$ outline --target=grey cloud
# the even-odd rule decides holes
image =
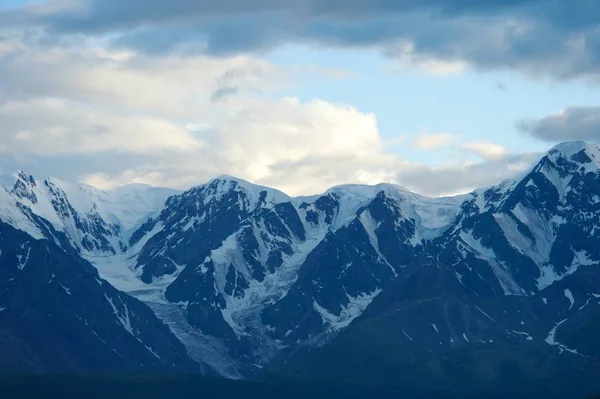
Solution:
[[[401,171],[397,174],[397,182],[424,195],[436,196],[442,194],[448,195],[496,185],[506,179],[513,178],[532,167],[541,157],[541,153],[526,153],[522,154],[515,154],[496,160],[490,160],[465,166],[455,165],[438,168],[423,165]]]
[[[413,191],[423,195],[435,197],[443,195],[454,195],[458,193],[466,193],[479,188],[483,188],[498,184],[507,179],[513,178],[532,167],[544,155],[541,153],[523,153],[508,155],[502,158],[485,160],[477,163],[466,165],[458,165],[454,164],[441,167],[433,167],[429,165],[406,163],[402,162],[394,165],[394,170],[382,177],[379,181],[399,184]],[[278,185],[281,190],[286,191],[286,183],[295,186],[296,176],[301,176],[304,183],[308,181],[318,187],[333,185],[332,180],[335,184],[354,183],[358,182],[355,168],[347,168],[347,164],[360,164],[356,157],[348,156],[340,156],[333,159],[329,158],[324,163],[316,157],[310,157],[295,161],[279,162],[271,166],[269,176],[257,183],[269,186]],[[305,194],[317,194],[309,187],[300,187]]]
[[[220,87],[211,94],[211,101],[214,103],[218,102],[225,98],[229,96],[234,95],[239,92],[239,89],[235,87],[231,86],[223,86],[221,87]]]
[[[263,51],[289,42],[306,42],[340,46],[373,46],[382,48],[388,55],[397,56],[395,44],[399,41],[412,41],[415,54],[449,60],[465,60],[480,68],[517,68],[532,73],[545,73],[560,78],[600,74],[600,8],[595,0],[556,1],[552,0],[496,0],[490,1],[468,0],[380,0],[375,2],[366,0],[171,0],[91,0],[86,7],[62,8],[55,12],[35,12],[36,7],[0,14],[0,25],[9,26],[35,25],[42,26],[55,33],[81,33],[91,35],[110,33],[117,35],[115,45],[137,48],[148,52],[189,51],[206,51],[216,54]]]
[[[596,142],[600,142],[600,105],[593,107],[569,107],[559,113],[553,114],[537,120],[524,120],[517,123],[519,129],[535,137],[548,141],[553,141],[582,140]]]

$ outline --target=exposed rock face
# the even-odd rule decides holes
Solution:
[[[342,331],[350,331],[368,321],[378,320],[393,334],[398,344],[430,353],[475,345],[543,346],[559,352],[600,357],[600,349],[593,338],[598,329],[600,290],[600,152],[598,146],[577,142],[554,147],[528,174],[493,187],[455,198],[426,198],[394,185],[334,187],[320,196],[291,198],[279,191],[225,176],[182,193],[136,188],[144,212],[126,213],[113,194],[82,188],[84,195],[67,184],[48,179],[42,184],[21,172],[6,192],[0,193],[0,218],[22,232],[15,233],[49,245],[87,270],[91,268],[80,256],[92,263],[109,283],[148,304],[186,346],[188,355],[212,368],[216,373],[235,377],[255,372],[274,359],[286,358],[327,343]],[[113,290],[120,299],[112,299],[119,321],[119,300],[134,300]],[[17,247],[14,259],[24,259],[27,247]],[[143,317],[150,321],[153,315],[148,308],[140,307]],[[189,367],[186,358],[175,367]],[[119,198],[132,198],[122,190]],[[173,356],[184,358],[176,349]]]

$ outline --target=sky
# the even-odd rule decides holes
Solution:
[[[495,184],[526,171],[543,153],[557,143],[574,140],[600,143],[600,4],[595,0],[369,0],[38,0],[4,0],[0,2],[0,174],[20,169],[39,177],[51,176],[108,189],[133,182],[184,189],[225,173],[282,190],[290,195],[315,194],[337,184],[391,182],[428,196],[452,195]]]

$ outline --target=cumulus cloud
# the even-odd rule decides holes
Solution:
[[[352,183],[374,184],[384,181],[401,184],[427,195],[450,194],[497,182],[517,172],[526,162],[521,158],[487,156],[474,164],[434,167],[412,163],[400,158],[390,147],[404,145],[404,138],[388,141],[382,140],[375,115],[349,105],[335,104],[319,99],[304,101],[294,97],[279,97],[277,91],[304,78],[305,68],[277,66],[250,55],[223,56],[171,54],[159,57],[135,50],[117,50],[101,42],[35,43],[15,35],[0,57],[0,149],[3,153],[0,165],[4,171],[13,164],[34,174],[51,175],[70,180],[81,179],[91,184],[107,188],[133,182],[180,188],[187,188],[224,173],[282,189],[291,194],[317,193],[335,184]],[[415,142],[422,148],[435,148],[453,142],[454,136],[446,133],[421,137]]]
[[[455,142],[460,136],[452,133],[444,132],[440,133],[423,134],[415,138],[412,142],[412,146],[419,149],[426,150],[431,150],[436,149],[441,147],[445,147]]]
[[[591,107],[569,107],[554,114],[538,119],[521,120],[517,125],[523,131],[537,138],[552,142],[576,140],[582,140],[596,142],[600,142],[600,106],[593,106]]]
[[[560,78],[580,76],[597,76],[600,63],[600,10],[595,0],[556,1],[552,0],[500,0],[488,1],[458,0],[392,1],[344,0],[324,1],[312,0],[181,0],[165,1],[149,0],[53,0],[46,3],[0,12],[0,26],[42,29],[56,37],[82,34],[88,37],[111,37],[114,46],[132,48],[150,53],[162,53],[175,51],[191,53],[205,52],[220,54],[259,52],[290,43],[315,43],[332,46],[377,47],[389,55],[418,65],[437,73],[457,72],[470,65],[480,68],[515,68],[538,75],[545,74]]]

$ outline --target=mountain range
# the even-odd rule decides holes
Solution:
[[[230,176],[222,176],[183,192],[134,184],[107,191],[50,178],[40,180],[21,171],[0,179],[0,370],[31,372],[181,372],[233,378],[292,378],[339,381],[349,380],[420,387],[434,382],[449,389],[458,385],[500,391],[519,385],[532,391],[582,388],[581,392],[600,391],[600,303],[600,146],[573,141],[553,147],[528,172],[494,186],[455,197],[427,198],[394,184],[336,186],[319,195],[295,197]]]

